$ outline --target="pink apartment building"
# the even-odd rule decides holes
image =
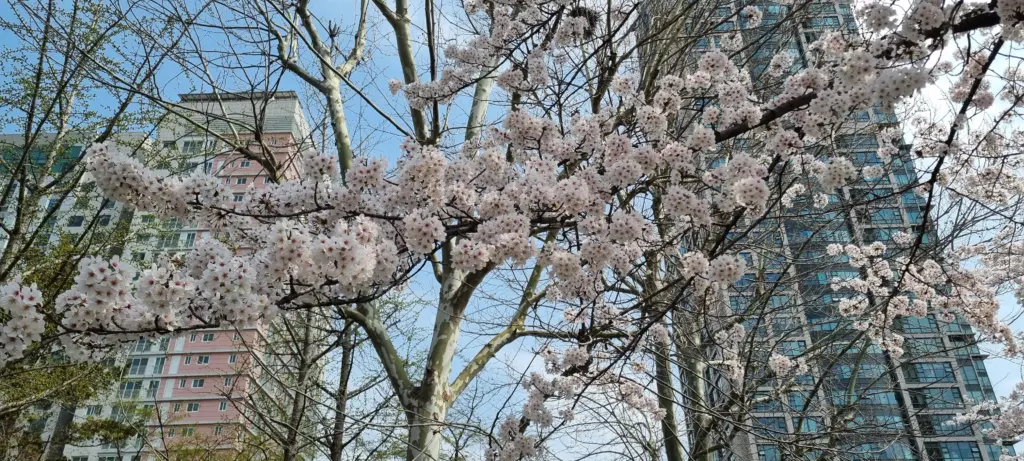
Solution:
[[[268,331],[265,325],[252,325],[245,328],[205,329],[154,340],[141,339],[127,354],[124,377],[105,399],[77,409],[76,419],[95,417],[121,418],[118,402],[131,401],[153,412],[149,439],[124,446],[65,446],[64,456],[73,461],[141,461],[163,459],[158,453],[189,446],[196,459],[215,459],[237,449],[241,438],[251,435],[244,412],[250,397],[262,392],[262,397],[273,399],[274,382],[265,373],[263,349]],[[217,140],[206,134],[208,130],[245,143],[252,142],[254,130],[260,130],[264,144],[281,160],[298,158],[297,153],[307,148],[309,128],[295,92],[278,92],[274,94],[181,94],[181,104],[194,111],[189,121],[180,120],[160,126],[159,142],[168,158],[157,162],[159,168],[187,173],[200,168],[223,179],[234,193],[234,200],[242,201],[248,191],[273,182],[258,164],[229,151]],[[211,231],[174,220],[159,221],[150,215],[136,215],[132,225],[141,242],[127,250],[133,261],[142,268],[161,253],[179,253],[188,251]],[[298,174],[297,163],[287,162],[291,167],[283,173],[286,178]]]

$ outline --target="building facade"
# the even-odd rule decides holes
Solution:
[[[83,152],[96,133],[72,131],[59,134],[43,133],[35,134],[26,150],[24,135],[0,134],[0,221],[3,229],[0,233],[0,252],[4,253],[5,264],[32,269],[33,281],[44,287],[51,283],[59,285],[60,281],[53,278],[63,270],[58,266],[79,255],[80,248],[89,248],[92,253],[109,257],[121,254],[127,241],[127,231],[133,216],[132,211],[121,204],[104,198],[95,190],[91,174],[81,166]],[[58,396],[52,396],[19,413],[16,430],[22,431],[23,437],[37,437],[43,454],[49,459],[60,458],[64,444],[53,435],[65,431],[72,419],[74,410],[62,399],[68,393],[58,392]],[[127,154],[146,147],[149,143],[140,133],[124,133],[112,138],[112,148]],[[39,367],[66,365],[65,358],[55,355]],[[29,186],[22,190],[22,177]],[[10,232],[18,234],[12,241]],[[3,434],[6,439],[15,435]]]
[[[278,385],[281,378],[268,376],[282,354],[267,354],[268,335],[272,333],[266,324],[233,327],[196,330],[157,339],[142,338],[126,352],[124,377],[110,393],[77,409],[75,419],[107,418],[128,424],[147,425],[145,440],[141,437],[119,443],[65,447],[63,456],[74,461],[115,461],[168,459],[176,454],[192,456],[186,459],[227,459],[244,448],[246,438],[257,436],[248,421],[254,396],[266,399],[268,394],[287,391]],[[300,172],[299,153],[309,148],[309,127],[295,92],[279,92],[272,94],[181,94],[182,111],[160,126],[158,140],[160,148],[146,163],[169,174],[207,173],[222,179],[232,192],[232,201],[242,203],[249,192],[280,180],[294,179]],[[162,220],[146,213],[137,213],[132,220],[133,243],[124,252],[141,269],[158,258],[175,256],[191,250],[202,238],[224,238],[207,228],[173,218]],[[264,155],[273,155],[283,167],[273,175],[237,151],[239,145]],[[269,396],[286,400],[286,395]]]
[[[822,209],[797,201],[793,212],[768,217],[743,238],[748,248],[761,248],[741,253],[750,271],[725,297],[732,312],[743,315],[757,311],[744,325],[765,346],[763,352],[778,352],[796,359],[814,350],[810,373],[797,377],[790,390],[781,396],[776,392],[779,382],[767,376],[764,365],[746,370],[746,384],[756,388],[752,407],[743,429],[713,441],[723,447],[715,452],[715,460],[770,461],[801,459],[959,461],[998,461],[1003,454],[1014,455],[1013,447],[999,445],[985,436],[986,423],[958,424],[952,418],[972,403],[996,399],[974,332],[962,317],[945,318],[937,312],[924,318],[901,318],[894,322],[906,338],[906,353],[898,359],[869,342],[838,311],[837,302],[852,292],[832,288],[833,280],[856,278],[860,272],[842,260],[826,257],[826,247],[831,243],[865,245],[876,241],[887,244],[886,258],[900,257],[901,251],[892,241],[895,232],[923,233],[923,249],[935,244],[936,234],[924,225],[924,200],[914,192],[918,179],[908,146],[902,146],[890,159],[878,153],[892,138],[880,135],[886,130],[900,130],[894,110],[878,106],[849,115],[830,145],[814,147],[851,160],[859,168],[883,164],[888,172],[880,178],[860,179],[831,194],[829,206]],[[858,34],[850,1],[790,2],[708,2],[704,10],[681,2],[651,2],[646,12],[647,28],[664,27],[659,21],[681,12],[694,20],[679,27],[681,35],[689,34],[695,45],[685,50],[672,49],[676,44],[651,45],[641,56],[645,76],[691,69],[702,52],[721,46],[721,35],[742,29],[745,47],[733,56],[743,64],[763,100],[769,100],[782,87],[764,74],[774,56],[783,52],[793,57],[793,65],[781,78],[801,70],[811,53],[811,44],[828,33]],[[734,387],[724,371],[712,368],[702,377],[714,401],[725,401]],[[749,29],[738,11],[751,4],[764,13],[760,27]],[[750,139],[737,139],[722,147],[736,152],[753,147]],[[711,28],[704,37],[698,28],[709,23]],[[727,152],[708,162],[724,161]],[[704,99],[696,109],[715,101]]]

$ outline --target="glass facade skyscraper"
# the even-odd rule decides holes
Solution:
[[[997,461],[1003,453],[1014,455],[1013,446],[1004,447],[985,437],[986,423],[958,424],[952,419],[971,403],[996,399],[973,331],[964,319],[932,315],[922,318],[895,318],[894,323],[905,337],[904,354],[898,358],[880,349],[838,312],[837,301],[850,294],[832,287],[833,280],[856,278],[859,272],[841,257],[829,257],[824,249],[831,243],[866,245],[876,241],[887,244],[885,259],[898,258],[903,251],[891,241],[896,231],[922,235],[922,249],[936,246],[933,226],[925,226],[925,200],[914,192],[918,180],[909,146],[898,145],[898,155],[878,155],[888,137],[878,135],[885,130],[898,130],[899,119],[892,109],[878,106],[854,113],[834,131],[834,137],[807,147],[808,153],[847,157],[858,169],[875,164],[886,167],[883,177],[857,180],[836,191],[823,208],[800,202],[751,225],[743,235],[729,237],[743,240],[749,272],[726,297],[734,315],[758,311],[743,323],[767,353],[778,352],[791,357],[813,357],[809,374],[800,377],[782,394],[763,366],[746,369],[746,386],[752,387],[753,403],[743,429],[717,440],[716,459],[771,461],[802,459],[960,461]],[[647,6],[647,28],[679,11],[685,25],[679,29],[694,45],[666,53],[664,47],[681,46],[671,41],[658,41],[659,50],[641,55],[641,67],[648,76],[687,70],[704,51],[721,47],[722,35],[742,29],[744,48],[733,53],[733,61],[742,63],[763,100],[768,100],[781,89],[781,78],[773,79],[765,73],[774,55],[787,52],[794,60],[789,73],[798,72],[815,53],[810,45],[828,33],[859,34],[850,2],[752,3],[764,13],[761,25],[751,30],[738,12],[750,3],[726,1],[707,6],[661,1]],[[711,369],[704,376],[712,399],[725,400],[734,387],[721,370]],[[728,153],[758,148],[745,138],[725,142],[722,155],[707,160],[712,165],[725,159]],[[697,109],[715,101],[699,100]]]

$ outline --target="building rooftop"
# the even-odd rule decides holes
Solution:
[[[206,93],[194,93],[178,94],[182,102],[222,101],[252,100],[273,99],[298,99],[297,93],[294,91],[289,91],[265,92],[228,92]]]

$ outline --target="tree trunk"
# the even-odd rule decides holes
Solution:
[[[303,334],[296,381],[294,385],[292,406],[289,417],[285,443],[283,449],[282,461],[297,461],[300,450],[299,443],[299,436],[301,432],[306,406],[306,384],[308,379],[309,371],[312,366],[310,359],[312,347],[312,330],[311,321],[314,311],[310,310],[305,313],[305,318],[302,322]]]
[[[327,106],[334,138],[335,145],[337,150],[342,176],[351,169],[353,160],[353,154],[351,146],[351,139],[347,125],[347,121],[340,89],[340,79],[332,74],[329,74],[326,78],[327,91],[325,91],[327,98]]]
[[[675,411],[674,387],[669,358],[669,345],[659,344],[654,347],[657,387],[659,406],[666,412],[661,421],[666,458],[669,461],[684,461],[682,446]]]
[[[423,401],[415,411],[409,412],[409,443],[407,451],[407,461],[440,461],[440,444],[442,437],[443,424],[448,408],[443,398],[430,398]]]
[[[704,378],[706,363],[702,356],[703,344],[700,338],[700,330],[694,327],[693,331],[685,333],[689,344],[676,343],[677,352],[681,358],[680,365],[681,384],[684,389],[685,406],[696,410],[686,418],[690,450],[690,461],[711,461],[713,457],[709,450],[713,445],[711,438],[711,418],[705,413],[710,406],[707,397]]]
[[[494,82],[494,69],[497,64],[497,60],[493,57],[488,63],[474,89],[473,102],[471,106],[467,126],[465,139],[468,141],[476,140],[481,135],[483,126],[486,122],[486,113],[489,106],[489,100]]]
[[[415,59],[411,37],[411,21],[408,16],[408,12],[404,2],[399,2],[396,8],[397,22],[392,24],[395,33],[397,52],[400,61],[405,83],[410,84],[418,81]],[[428,138],[426,117],[422,109],[411,108],[411,112],[415,134],[418,142],[425,142]]]
[[[457,346],[461,320],[477,277],[449,267],[445,271],[445,276],[441,287],[440,300],[435,320],[433,333],[423,377],[420,387],[414,390],[411,398],[412,404],[406,413],[409,423],[409,446],[407,452],[407,461],[432,461],[440,459],[440,445],[445,418],[452,399],[449,387],[452,363]]]
[[[334,425],[329,454],[331,461],[341,461],[344,445],[344,434],[345,420],[347,413],[347,405],[348,385],[353,363],[355,342],[351,323],[346,322],[343,330],[341,367],[335,405]]]

